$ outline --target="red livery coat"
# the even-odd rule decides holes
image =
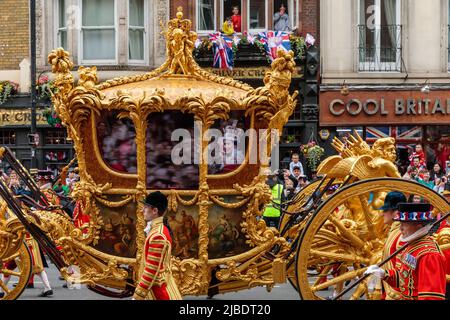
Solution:
[[[398,257],[395,262],[395,268],[387,270],[388,275],[385,281],[394,288],[397,288],[403,300],[444,300],[446,291],[445,258],[435,241],[431,237],[427,236],[417,240],[409,245]],[[399,246],[407,244],[400,242]]]
[[[141,277],[135,291],[134,299],[139,300],[149,299],[150,300],[181,300],[181,295],[176,284],[171,271],[171,249],[172,241],[169,230],[163,223],[163,216],[152,221],[151,229],[145,242],[144,251],[143,268]]]

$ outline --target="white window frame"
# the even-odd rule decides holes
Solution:
[[[115,44],[115,59],[111,59],[109,60],[105,59],[89,60],[84,59],[83,36],[83,30],[89,29],[92,30],[111,30],[111,27],[101,27],[97,26],[93,27],[84,27],[82,19],[83,15],[83,1],[79,0],[80,10],[80,15],[79,17],[80,21],[79,40],[78,47],[81,64],[88,65],[118,65],[119,45],[119,41],[118,8],[118,1],[114,0],[114,18]]]
[[[300,0],[288,0],[288,5],[287,3],[288,8],[290,21],[291,27],[291,31],[292,31],[299,28],[299,16]],[[274,7],[274,11],[275,13],[275,9]]]
[[[54,16],[56,17],[55,22],[55,26],[54,30],[55,32],[54,37],[55,41],[54,42],[57,48],[62,47],[62,44],[61,40],[60,35],[61,30],[66,32],[67,40],[67,46],[69,47],[69,40],[68,42],[69,36],[69,30],[67,24],[67,13],[65,10],[64,14],[66,15],[65,20],[66,18],[66,25],[64,28],[60,28],[59,21],[60,23],[60,0],[55,0],[54,3],[55,3],[54,8]],[[69,48],[64,48],[66,49],[64,50],[69,50]],[[67,5],[67,0],[65,0],[65,1]]]
[[[144,30],[143,38],[144,44],[143,42],[144,52],[144,59],[142,60],[136,60],[130,59],[129,50],[130,41],[129,36],[129,32],[131,27],[130,24],[130,10],[129,12],[130,5],[129,7],[130,2],[128,0],[127,13],[127,27],[128,37],[127,35],[128,41],[127,53],[128,59],[128,64],[133,65],[146,65],[148,64],[149,56],[149,52],[148,45],[149,47],[148,34],[148,28],[149,30],[148,21],[148,12],[149,8],[148,5],[149,1],[153,1],[151,0],[144,0],[144,27],[133,27],[133,29],[138,30],[136,29]]]
[[[250,4],[251,0],[247,0],[247,26],[248,32],[253,33],[264,32],[268,30],[268,18],[269,4],[268,0],[265,0],[265,26],[264,28],[254,29],[250,29]]]
[[[216,0],[213,0],[214,4],[214,15],[213,20],[214,26],[214,30],[199,30],[199,20],[200,22],[199,15],[199,1],[201,0],[195,0],[195,15],[196,27],[195,25],[196,30],[199,35],[208,35],[209,33],[213,33],[218,31],[219,29],[217,25],[217,20],[216,18],[218,14],[219,7]],[[223,11],[223,5],[220,6],[221,11]]]
[[[378,37],[378,42],[376,46],[376,59],[375,63],[377,71],[359,71],[360,73],[364,73],[369,72],[369,73],[380,72],[402,72],[400,71],[378,71],[379,70],[395,70],[399,64],[401,66],[401,53],[397,52],[396,58],[396,62],[381,62],[381,37]],[[402,0],[396,0],[397,3],[396,8],[396,25],[401,25]],[[375,28],[379,33],[381,30],[381,14],[380,10],[375,10]],[[371,64],[374,64],[370,62],[363,62],[359,61],[360,57],[359,52],[358,54],[359,70],[368,70]],[[361,21],[361,2],[362,1],[358,0],[358,25],[365,25],[366,21]],[[381,8],[381,0],[374,0],[376,7]],[[397,34],[397,38],[400,38],[400,46],[402,45],[401,32],[401,28],[399,29],[400,34]],[[358,33],[358,43],[360,38]],[[362,46],[359,43],[358,47]]]

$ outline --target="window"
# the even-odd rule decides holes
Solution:
[[[140,61],[145,60],[145,43],[146,45],[145,36],[145,20],[145,4],[144,0],[129,0],[129,60]]]
[[[249,30],[254,32],[257,31],[263,31],[267,29],[267,0],[248,0],[248,18]]]
[[[358,27],[359,35],[359,71],[380,71],[385,72],[394,71],[398,72],[401,71],[401,33],[400,16],[401,0],[360,0],[360,22]]]
[[[201,32],[212,32],[218,29],[216,25],[215,17],[216,15],[216,9],[215,0],[197,0],[197,30]]]
[[[67,4],[66,0],[59,0],[57,5],[58,13],[58,18],[59,16],[58,22],[57,35],[58,47],[62,47],[65,49],[69,48],[68,47],[68,36],[67,23],[66,16],[67,8]]]
[[[82,0],[82,51],[82,61],[96,61],[100,60],[106,62],[115,62],[116,58],[116,34],[115,11],[115,0]]]
[[[45,144],[50,145],[62,145],[67,144],[66,137],[67,139],[67,133],[65,129],[61,129],[63,130],[50,130],[46,131],[44,141]]]
[[[243,5],[243,1],[239,0],[223,0],[225,1],[221,1],[222,6],[221,7],[221,17],[220,21],[222,25],[226,19],[232,17],[234,13],[233,12],[234,7],[238,7],[239,11],[239,14],[241,17]],[[242,31],[242,21],[241,19],[241,33]]]
[[[0,145],[15,145],[16,143],[16,135],[14,131],[8,130],[1,130],[0,133]]]

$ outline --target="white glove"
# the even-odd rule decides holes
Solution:
[[[364,275],[373,275],[378,278],[380,279],[384,279],[386,276],[386,271],[378,266],[379,265],[370,265],[364,273]]]

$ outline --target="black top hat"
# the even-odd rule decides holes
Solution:
[[[166,211],[168,207],[168,201],[166,196],[159,191],[158,191],[151,193],[146,197],[145,201],[140,201],[145,205],[154,207],[158,209],[160,213],[162,213]]]
[[[403,222],[433,222],[435,219],[432,214],[432,208],[430,204],[426,203],[399,203],[398,205],[399,217],[393,220]]]
[[[403,202],[403,203],[407,202],[406,196],[402,193],[397,191],[392,191],[394,192],[389,192],[386,196],[384,201],[384,205],[377,210],[384,210],[382,211],[391,210],[396,210],[399,203]]]

